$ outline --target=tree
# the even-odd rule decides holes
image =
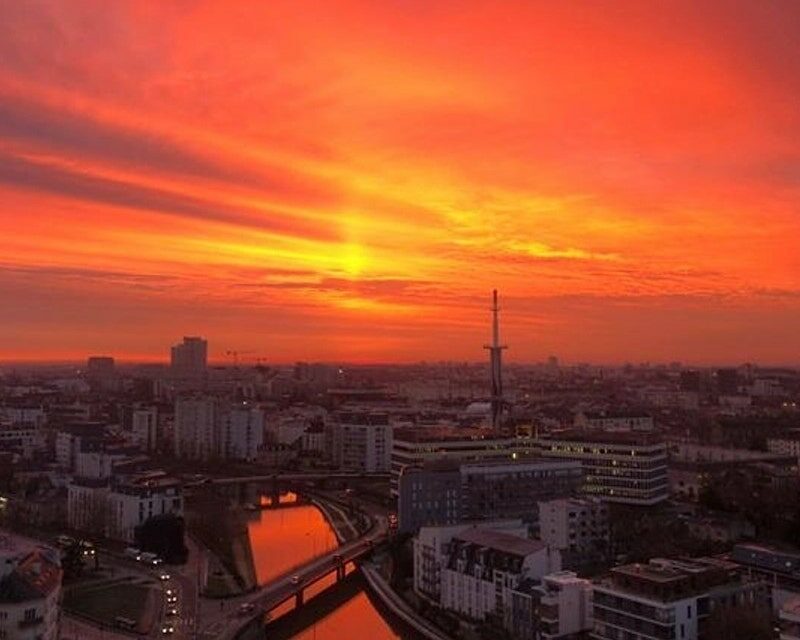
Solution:
[[[773,636],[771,612],[768,607],[756,605],[744,605],[732,607],[719,607],[707,618],[706,637],[711,638],[723,638],[727,640],[772,640]]]

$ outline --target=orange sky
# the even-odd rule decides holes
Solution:
[[[500,288],[509,358],[527,362],[555,354],[568,361],[681,360],[689,362],[800,362],[800,3],[785,1],[557,2],[440,0],[212,2],[0,1],[0,358],[70,358],[101,351],[123,358],[159,358],[184,334],[205,334],[216,357],[235,349],[278,362],[298,359],[371,361],[484,358],[490,290]]]

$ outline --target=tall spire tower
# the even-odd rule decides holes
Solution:
[[[504,407],[502,377],[502,351],[508,347],[500,344],[499,327],[499,317],[498,294],[496,288],[493,292],[493,303],[491,308],[493,317],[492,334],[492,343],[483,347],[489,351],[490,355],[491,397],[491,416],[493,429],[498,430],[501,425],[502,412]]]

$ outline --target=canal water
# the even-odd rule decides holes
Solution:
[[[349,575],[348,579],[327,594],[320,597],[318,607],[308,600],[336,582],[334,575],[306,590],[306,598],[308,615],[286,616],[295,607],[292,600],[274,612],[272,620],[279,620],[271,626],[277,627],[275,636],[297,640],[407,640],[412,636],[394,628],[382,616],[366,592],[363,580],[360,575]],[[312,505],[298,502],[295,494],[285,494],[280,497],[280,508],[266,508],[251,514],[248,525],[248,531],[258,583],[263,584],[301,564],[338,546],[337,537],[320,511]],[[269,504],[269,498],[262,498],[262,504]],[[348,567],[350,573],[355,567]]]

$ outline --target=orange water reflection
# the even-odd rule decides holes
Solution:
[[[314,557],[338,546],[334,532],[319,510],[315,506],[302,504],[294,507],[262,510],[247,526],[253,553],[257,579],[261,585]],[[362,591],[328,615],[294,637],[293,640],[337,640],[346,637],[350,640],[399,640],[401,636],[397,635],[374,607],[366,594]],[[335,576],[331,575],[310,586],[305,593],[306,601],[335,583]],[[275,619],[294,609],[294,601],[290,600],[274,610],[271,617]],[[349,563],[345,570],[349,573],[355,570],[355,566]],[[294,499],[281,496],[280,503]]]

